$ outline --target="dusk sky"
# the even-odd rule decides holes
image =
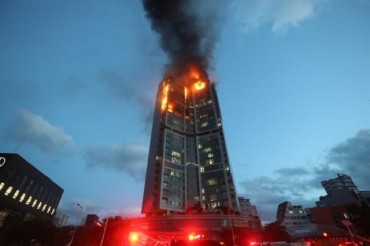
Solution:
[[[95,213],[102,217],[116,215],[127,217],[140,216],[145,174],[156,91],[168,63],[167,57],[160,47],[158,34],[152,30],[141,2],[137,0],[67,0],[61,1],[39,0],[0,0],[0,153],[17,153],[63,188],[64,192],[58,211],[70,216],[70,224],[90,213]],[[314,206],[319,197],[326,194],[319,182],[336,177],[337,173],[349,174],[360,190],[370,190],[370,0],[256,0],[210,1],[203,2],[194,12],[215,13],[216,18],[211,27],[215,44],[208,72],[217,87],[229,157],[238,195],[251,199],[264,223],[274,221],[278,204],[285,201],[308,208]],[[84,208],[80,213],[77,202]]]

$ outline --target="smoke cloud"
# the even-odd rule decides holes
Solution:
[[[187,70],[190,63],[202,71],[208,71],[209,64],[215,44],[218,38],[218,32],[217,28],[221,18],[221,5],[225,5],[227,1],[221,1],[209,3],[202,3],[207,1],[181,0],[143,0],[143,4],[148,18],[151,22],[151,28],[159,34],[160,41],[160,45],[169,58],[169,62],[167,72],[181,74]]]

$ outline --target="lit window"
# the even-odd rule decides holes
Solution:
[[[33,202],[32,207],[35,207],[36,203],[37,205],[37,200],[36,198]]]
[[[289,210],[289,213],[292,214],[294,212],[291,210]]]
[[[53,207],[51,214],[53,215],[55,211],[55,209]]]
[[[210,198],[212,202],[213,201],[216,201],[217,199],[217,194],[211,194]]]
[[[40,201],[37,207],[37,209],[40,209],[41,205],[42,207],[42,202]]]
[[[343,215],[345,219],[350,219],[350,215],[346,212],[344,212]]]
[[[22,202],[23,202],[24,199],[26,195],[27,194],[23,193],[19,201]]]
[[[9,186],[5,193],[5,196],[8,196],[11,192],[13,188],[13,187],[10,186],[10,188]]]
[[[27,199],[26,204],[27,205],[29,205],[32,199],[32,196],[31,196]]]
[[[181,157],[181,153],[174,151],[173,152],[172,150],[171,155],[177,157]]]
[[[51,207],[49,205],[47,212],[48,213],[50,213],[51,209]]]
[[[228,171],[231,169],[228,167],[226,167],[225,170]]]
[[[207,181],[207,185],[211,185],[209,186],[216,185],[217,184],[217,180],[215,179],[208,179]]]
[[[208,124],[208,122],[203,122],[201,125],[201,127],[206,127]]]
[[[0,185],[0,192],[2,190],[5,184],[6,183],[1,182]]]
[[[208,153],[208,157],[210,158],[214,156],[213,153]]]
[[[42,209],[43,213],[44,212],[47,206],[45,203]]]
[[[16,190],[13,196],[13,199],[16,199],[19,193],[19,190]]]
[[[204,171],[204,167],[200,167],[200,172],[203,173]]]

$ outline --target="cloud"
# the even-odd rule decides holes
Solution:
[[[308,196],[308,192],[317,192],[320,187],[312,182],[312,172],[306,168],[298,167],[293,168],[282,168],[274,171],[275,176],[271,177],[262,176],[244,180],[239,185],[242,189],[239,193],[244,196],[251,199],[251,202],[256,205],[259,214],[264,222],[270,222],[275,220],[277,205],[285,201],[290,201],[294,203],[298,203],[305,207],[313,207],[318,198]]]
[[[69,217],[67,224],[71,224],[73,225],[82,223],[85,219],[87,214],[106,214],[106,212],[104,208],[94,205],[93,201],[86,199],[74,198],[66,202],[62,200],[59,204],[57,212],[61,214],[68,215]]]
[[[148,147],[142,143],[134,142],[118,145],[96,146],[89,147],[84,150],[82,156],[86,160],[86,164],[88,168],[94,168],[98,167],[112,170],[116,170],[127,174],[131,176],[135,179],[139,181],[143,181],[147,161]]]
[[[19,142],[19,146],[24,143],[27,143],[32,145],[44,152],[51,154],[53,153],[74,154],[77,152],[73,138],[65,133],[62,129],[53,125],[40,116],[23,109],[16,111],[16,117],[14,121],[8,128],[6,134],[5,132],[5,137],[14,141]]]
[[[240,22],[246,31],[255,29],[267,24],[271,26],[271,31],[275,33],[282,33],[291,27],[297,27],[301,22],[309,19],[315,16],[320,7],[329,0],[252,0],[248,1],[240,0],[236,0],[233,6],[235,10],[237,20]]]
[[[344,142],[337,145],[330,150],[327,157],[328,163],[337,165],[337,170],[345,173],[345,174],[350,175],[360,190],[370,190],[370,186],[368,180],[368,175],[370,172],[370,129],[362,129],[353,137],[348,139]]]
[[[270,222],[275,220],[277,205],[285,201],[290,201],[294,204],[301,205],[306,208],[315,207],[315,203],[321,195],[325,195],[325,191],[321,185],[321,181],[336,178],[338,173],[343,173],[351,176],[353,180],[360,190],[369,190],[368,174],[370,173],[370,129],[362,129],[354,136],[328,150],[326,162],[313,165],[306,165],[302,167],[283,168],[275,170],[273,177],[258,177],[247,179],[239,183],[239,194],[251,199],[251,202],[256,205],[259,213],[264,222]]]

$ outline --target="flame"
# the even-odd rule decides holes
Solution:
[[[205,88],[205,82],[201,81],[197,81],[193,86],[194,89],[198,91],[199,90],[201,90]]]
[[[173,111],[173,104],[168,104],[168,111],[172,113]]]
[[[201,90],[205,88],[206,84],[205,82],[201,80],[201,76],[199,70],[197,69],[193,66],[192,65],[189,69],[189,76],[191,80],[195,80],[196,81],[193,85],[193,89],[197,91]]]
[[[188,94],[188,90],[185,86],[184,89],[184,94],[185,102],[187,100]]]
[[[168,101],[168,96],[169,86],[171,85],[167,84],[164,84],[163,89],[163,95],[161,103],[161,109],[162,111],[166,109]]]
[[[190,67],[190,73],[189,71],[190,75],[190,78],[193,78],[198,80],[200,78],[200,74],[198,70],[193,67]]]

